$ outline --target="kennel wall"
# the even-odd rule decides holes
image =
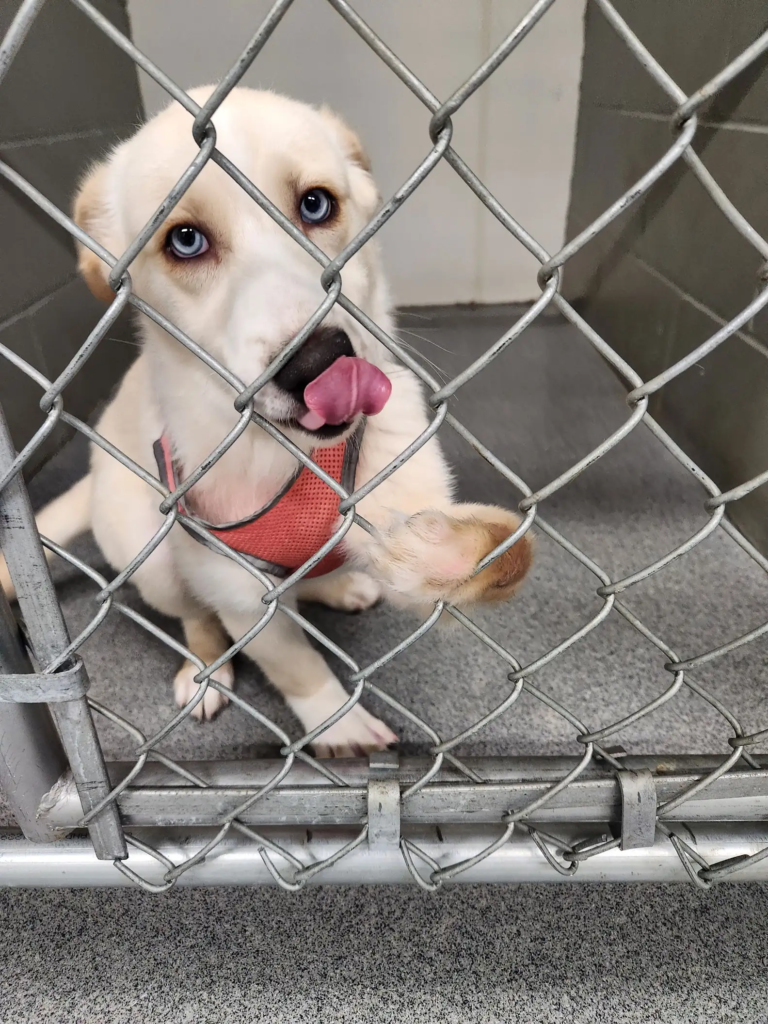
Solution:
[[[180,885],[273,883],[292,891],[314,883],[411,882],[429,891],[454,882],[536,880],[689,880],[703,889],[721,880],[768,879],[768,763],[758,752],[768,730],[745,724],[707,687],[707,667],[758,640],[768,626],[733,623],[732,639],[710,650],[676,651],[633,611],[633,588],[654,576],[660,580],[716,533],[728,537],[765,573],[768,561],[737,526],[739,503],[758,493],[766,474],[757,447],[748,466],[716,439],[732,478],[704,471],[715,440],[693,415],[667,417],[663,397],[703,365],[759,344],[755,326],[768,299],[763,268],[768,252],[758,219],[718,177],[699,141],[730,129],[711,120],[718,101],[735,89],[745,104],[759,100],[768,35],[745,16],[744,39],[729,33],[733,48],[676,71],[676,47],[692,57],[691,37],[701,28],[689,2],[654,3],[656,24],[643,20],[640,3],[589,0],[584,98],[569,242],[551,254],[525,231],[524,212],[504,209],[462,157],[461,135],[450,119],[562,0],[537,0],[523,20],[450,97],[436,97],[344,0],[329,0],[341,32],[353,31],[424,105],[424,158],[355,240],[332,261],[313,245],[218,148],[212,116],[264,46],[280,47],[280,23],[292,0],[278,0],[202,110],[132,43],[119,13],[83,0],[22,0],[0,46],[0,93],[12,83],[16,61],[34,58],[35,27],[65,8],[81,20],[57,40],[74,65],[79,35],[97,30],[187,108],[199,153],[161,208],[124,253],[109,253],[70,221],[58,195],[3,158],[0,175],[42,223],[48,218],[108,262],[116,298],[55,377],[0,340],[6,373],[36,386],[44,425],[13,442],[0,423],[0,543],[19,596],[20,630],[6,602],[0,609],[0,780],[21,828],[0,836],[0,883],[10,885],[136,885],[156,893]],[[253,421],[284,444],[289,443],[253,410],[253,395],[278,368],[276,363],[256,381],[240,381],[132,290],[130,264],[208,161],[216,162],[316,261],[327,298],[281,356],[287,359],[337,302],[422,379],[433,411],[430,426],[400,458],[408,458],[440,428],[465,442],[504,480],[524,516],[521,528],[488,557],[496,557],[529,529],[589,572],[598,611],[526,665],[463,610],[441,604],[385,655],[362,666],[280,597],[361,519],[355,503],[400,463],[399,459],[351,495],[326,478],[339,496],[340,525],[330,543],[279,585],[241,558],[242,570],[258,577],[266,592],[252,629],[229,648],[230,658],[275,615],[289,615],[344,664],[350,697],[344,712],[366,694],[374,694],[424,736],[421,757],[388,752],[365,759],[324,763],[309,754],[313,735],[291,735],[238,693],[234,709],[270,731],[281,749],[278,760],[182,762],[164,752],[163,741],[183,724],[215,672],[124,599],[124,585],[176,522],[177,498],[207,470],[205,463],[173,494],[94,431],[70,396],[88,365],[110,348],[113,321],[129,305],[156,321],[230,386],[240,423],[211,456],[218,458]],[[449,165],[490,215],[538,260],[540,296],[491,346],[446,384],[435,379],[418,358],[369,320],[343,293],[343,266],[402,206],[441,160]],[[595,447],[535,490],[459,420],[452,399],[470,380],[492,372],[537,319],[553,310],[570,322],[620,377],[628,394],[624,421]],[[94,583],[93,619],[75,638],[69,635],[43,555],[23,477],[51,431],[61,423],[86,435],[155,488],[165,524],[125,571],[109,579],[68,551],[55,551]],[[639,430],[646,430],[700,486],[702,526],[660,557],[616,579],[548,520],[548,502]],[[628,266],[633,218],[656,219],[690,185],[751,257],[739,272],[715,243],[679,241],[699,224],[681,223],[646,262],[683,292],[689,282],[654,261],[671,246],[688,246],[690,264],[727,268],[735,283],[721,295],[699,333],[680,334],[667,304],[649,300],[671,340],[655,362],[635,363],[638,339],[606,306],[601,288],[617,267]],[[429,633],[443,614],[495,654],[510,686],[504,700],[452,735],[440,735],[412,702],[408,706],[379,685],[380,670]],[[200,666],[198,695],[151,736],[89,695],[88,667],[77,652],[108,616],[121,615]],[[547,689],[536,674],[565,655],[580,657],[585,639],[619,616],[669,670],[656,696],[616,721],[582,720]],[[683,692],[705,703],[721,719],[721,749],[709,755],[633,755],[619,747],[624,730],[679,699]],[[530,758],[466,756],[463,747],[492,723],[517,712],[522,696],[568,724],[574,755]],[[617,132],[610,147],[591,124],[601,118],[607,89],[599,74],[605,60],[618,110],[621,88],[654,94],[653,116],[625,119],[654,126],[654,139],[637,144]],[[93,716],[107,718],[136,744],[132,761],[105,763]],[[685,445],[690,432],[704,453],[698,465]],[[583,316],[567,296],[586,299]],[[732,9],[711,31],[738,18]],[[239,558],[219,543],[220,557]],[[623,306],[632,284],[612,304]]]
[[[101,157],[111,145],[132,133],[143,118],[137,71],[129,60],[116,60],[102,33],[68,4],[53,3],[33,25],[4,82],[0,123],[0,155],[7,164],[41,190],[62,209],[68,210],[78,179],[91,162]],[[17,189],[4,181],[0,187],[0,211],[6,255],[0,280],[0,341],[51,379],[58,376],[71,359],[103,310],[79,278],[71,236]],[[132,346],[112,344],[97,350],[78,374],[67,400],[69,411],[86,420],[118,381],[134,353]],[[37,384],[22,373],[0,373],[0,399],[15,443],[20,448],[43,421]],[[29,476],[58,448],[70,429],[58,422],[52,435],[38,446],[24,468]],[[117,0],[101,0],[96,6],[125,31],[129,27],[124,5]],[[0,36],[8,30],[18,5],[14,2],[0,3]],[[121,317],[113,332],[128,341],[132,336],[130,317]]]
[[[645,379],[655,377],[697,348],[701,337],[718,329],[760,293],[764,283],[765,251],[760,240],[768,234],[768,206],[759,169],[768,166],[768,121],[766,57],[758,55],[741,73],[717,89],[699,115],[699,126],[692,147],[715,182],[693,173],[686,157],[619,219],[568,262],[564,288],[570,300],[580,299],[582,314]],[[593,6],[587,10],[587,55],[583,68],[577,148],[567,237],[578,234],[603,211],[606,196],[626,191],[647,167],[649,153],[662,153],[669,142],[670,97],[638,61],[625,61],[625,43]],[[653,394],[649,409],[724,490],[764,471],[768,418],[765,396],[768,390],[768,316],[760,309],[706,359]],[[736,7],[724,0],[693,4],[654,1],[616,5],[667,72],[688,94],[736,59],[761,35],[768,22],[764,5],[756,0],[741,0]],[[764,553],[768,553],[768,490],[756,488],[729,507],[729,516]],[[745,220],[734,224],[732,210],[719,204],[720,189]]]

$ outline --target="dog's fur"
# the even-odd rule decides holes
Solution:
[[[318,265],[218,167],[210,162],[130,269],[136,293],[157,308],[243,381],[252,381],[284,347],[323,299]],[[291,588],[284,601],[312,600],[345,610],[366,609],[382,595],[396,603],[421,609],[442,598],[458,604],[509,598],[525,576],[532,558],[527,535],[482,572],[473,575],[475,564],[520,525],[517,515],[495,506],[454,504],[450,472],[434,437],[358,504],[358,511],[378,529],[375,537],[355,525],[343,540],[350,566]],[[232,92],[214,118],[219,149],[331,257],[336,256],[372,216],[380,200],[358,138],[334,115],[270,93],[241,88]],[[197,466],[237,422],[232,389],[149,318],[141,316],[142,350],[98,424],[99,433],[154,475],[153,442],[166,431],[185,474]],[[208,665],[227,649],[229,637],[240,638],[263,612],[261,585],[242,568],[198,543],[177,525],[132,577],[147,605],[182,620],[188,648]],[[176,104],[157,116],[88,174],[75,201],[75,220],[112,253],[122,254],[195,155],[190,116]],[[97,446],[93,446],[90,474],[40,513],[40,533],[63,545],[90,527],[109,564],[121,571],[162,525],[158,493]],[[190,493],[195,510],[209,522],[234,521],[261,507],[295,471],[296,459],[253,423]],[[287,701],[307,731],[318,726],[347,700],[347,693],[297,625],[280,613],[244,648]],[[324,323],[345,330],[355,351],[389,375],[393,394],[382,412],[368,420],[358,464],[358,487],[398,455],[428,426],[429,416],[417,379],[337,305]],[[389,333],[393,330],[390,302],[375,243],[368,243],[343,269],[343,291]],[[383,748],[397,737],[359,705],[320,735],[314,746],[320,754],[340,756]],[[212,249],[198,260],[175,262],[164,248],[170,226],[193,223],[208,236]],[[298,216],[299,198],[308,188],[323,186],[337,198],[337,214],[327,223],[310,228]],[[290,415],[287,395],[272,381],[255,396],[256,411],[280,424]],[[88,249],[79,249],[80,270],[94,293],[109,301],[108,267]],[[175,697],[182,706],[197,695],[196,666],[186,661],[175,679]],[[211,686],[193,712],[209,719],[228,699]],[[280,427],[306,453],[318,440],[296,427]],[[230,663],[215,675],[227,687],[234,681]],[[12,594],[11,580],[0,558],[0,583]],[[207,87],[191,93],[199,104],[210,94]]]

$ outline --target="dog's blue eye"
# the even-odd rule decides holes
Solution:
[[[170,231],[167,241],[168,248],[177,256],[184,259],[190,259],[201,255],[209,249],[209,244],[207,239],[201,231],[191,225],[178,225]]]
[[[333,211],[333,200],[331,196],[325,189],[315,188],[306,192],[301,199],[300,208],[300,214],[303,221],[310,224],[318,224],[327,220]]]

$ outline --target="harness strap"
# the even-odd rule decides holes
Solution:
[[[250,516],[232,523],[212,524],[195,515],[182,497],[178,502],[179,522],[196,540],[213,548],[210,539],[189,528],[189,520],[193,520],[245,557],[256,567],[279,578],[288,576],[303,564],[333,535],[339,524],[339,495],[306,466],[300,465],[293,477],[260,509]],[[353,435],[337,445],[313,450],[309,457],[349,493],[354,490],[358,458],[365,425],[364,419]],[[179,468],[175,463],[169,438],[164,434],[153,446],[161,481],[173,492],[181,479]],[[344,563],[345,555],[337,544],[306,577],[311,578],[329,573]]]

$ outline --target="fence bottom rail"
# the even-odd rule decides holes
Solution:
[[[653,846],[645,849],[609,849],[580,863],[573,875],[563,875],[554,870],[525,829],[516,829],[509,841],[481,862],[452,878],[450,883],[643,882],[691,882],[671,841],[658,832]],[[88,836],[75,834],[55,843],[43,845],[26,840],[17,830],[0,829],[0,887],[114,887],[134,884],[110,862],[97,860]],[[204,858],[179,876],[177,884],[191,887],[275,885],[255,841],[231,832]],[[414,884],[399,846],[362,843],[334,864],[327,866],[307,881],[312,885]],[[710,865],[755,854],[768,847],[768,823],[700,823],[676,826],[674,831]],[[442,868],[474,856],[499,837],[499,826],[450,826],[406,828],[402,835]],[[353,839],[359,830],[336,828],[265,828],[261,833],[307,866],[327,859]],[[215,834],[215,829],[152,828],[130,830],[130,836],[149,845],[172,864],[180,864],[200,853]],[[167,869],[156,858],[130,844],[129,868],[152,885],[161,885]],[[580,824],[558,826],[550,830],[567,845],[609,839],[604,827]],[[768,858],[757,860],[727,878],[734,881],[768,881]],[[291,866],[277,854],[270,854],[274,866],[289,877]],[[430,870],[415,858],[416,865],[427,878]]]

